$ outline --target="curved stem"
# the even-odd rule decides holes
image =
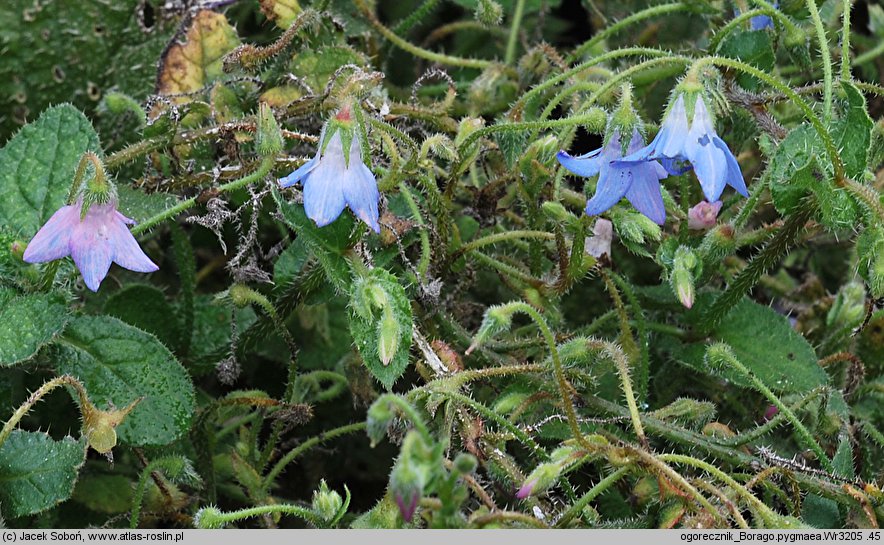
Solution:
[[[805,0],[806,6],[811,16],[816,33],[821,55],[824,73],[824,118],[827,124],[830,121],[832,113],[833,89],[833,78],[831,60],[829,45],[825,29],[818,9],[815,0]]]
[[[672,2],[674,3],[664,4],[647,8],[643,10],[636,12],[620,20],[594,35],[591,39],[578,46],[568,58],[568,63],[579,57],[599,43],[618,32],[631,25],[647,19],[681,11],[693,11],[690,2]]]
[[[844,167],[836,146],[825,126],[810,106],[801,96],[785,83],[765,72],[743,62],[723,57],[706,57],[697,61],[696,66],[707,63],[734,69],[755,77],[781,92],[799,108],[817,132],[824,145],[835,172],[836,183],[840,186],[844,184]]]
[[[267,491],[289,463],[308,450],[324,442],[337,437],[363,430],[367,427],[365,422],[359,422],[336,428],[313,437],[303,442],[296,448],[285,454],[274,466],[264,479],[262,488]]]
[[[716,52],[719,46],[725,37],[739,27],[744,22],[754,17],[761,15],[766,15],[779,21],[786,27],[790,29],[794,29],[795,25],[783,12],[771,7],[759,7],[742,13],[728,22],[725,26],[718,30],[710,40],[708,51]]]
[[[752,508],[770,528],[776,524],[777,515],[768,507],[744,487],[726,473],[714,466],[706,462],[689,456],[677,454],[662,454],[657,457],[662,461],[690,465],[703,470],[713,475],[725,484],[730,487],[738,494],[743,497]]]
[[[160,213],[153,216],[133,227],[131,231],[133,235],[138,235],[194,206],[197,202],[197,197],[191,197],[180,202],[176,205],[167,209]],[[263,157],[257,171],[250,174],[222,185],[217,188],[218,193],[223,193],[233,191],[260,180],[264,178],[272,169],[276,161],[273,157]]]
[[[580,514],[587,505],[593,500],[630,472],[631,467],[622,467],[604,478],[594,486],[567,510],[556,523],[557,528],[565,527],[570,521]]]
[[[4,443],[23,417],[47,394],[59,386],[65,385],[73,387],[77,392],[81,405],[88,402],[87,393],[83,384],[73,377],[69,375],[61,375],[45,383],[31,394],[23,404],[19,406],[0,431],[0,447]]]
[[[805,447],[814,452],[823,468],[830,473],[834,473],[834,467],[819,444],[790,408],[781,401],[762,381],[741,362],[737,359],[729,348],[716,351],[718,358],[750,381],[755,389],[767,398],[789,420]]]
[[[462,67],[484,69],[495,64],[489,60],[463,58],[451,56],[427,50],[414,45],[402,38],[382,24],[366,4],[364,0],[354,0],[358,8],[363,14],[368,19],[378,32],[399,48],[417,57],[441,64]]]

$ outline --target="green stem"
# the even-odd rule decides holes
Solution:
[[[842,0],[842,38],[841,51],[842,55],[841,62],[841,79],[848,82],[851,78],[850,59],[850,13],[852,5],[851,0]]]
[[[608,489],[619,480],[630,472],[631,467],[622,467],[604,478],[594,486],[567,510],[556,523],[556,528],[563,528],[573,519],[581,514],[584,508],[592,501]]]
[[[480,59],[470,59],[451,56],[427,50],[414,45],[402,38],[382,24],[367,5],[364,0],[354,0],[358,8],[372,24],[378,32],[399,48],[417,57],[441,64],[460,67],[484,69],[493,65],[493,62]]]
[[[569,63],[580,57],[599,43],[618,32],[631,25],[647,19],[681,11],[693,11],[689,1],[684,2],[675,2],[646,8],[620,20],[597,33],[589,40],[577,47],[568,59]]]
[[[506,49],[505,60],[505,64],[511,65],[515,59],[516,49],[518,41],[518,36],[524,11],[525,4],[525,0],[517,0]]]
[[[856,66],[860,66],[876,59],[880,55],[884,54],[884,40],[881,40],[876,46],[861,54],[856,57],[852,63]]]
[[[623,351],[613,344],[608,342],[595,340],[590,340],[586,343],[592,348],[606,352],[614,363],[617,369],[633,426],[640,443],[647,448],[648,443],[641,420],[641,416],[637,404],[630,377],[629,361]]]
[[[464,254],[485,246],[516,239],[531,239],[554,240],[556,235],[543,231],[521,230],[511,230],[492,234],[481,237],[463,245],[456,251],[452,257],[452,261]]]
[[[652,48],[633,47],[614,50],[597,56],[576,65],[570,69],[558,75],[552,77],[535,86],[529,91],[520,97],[511,110],[514,111],[519,111],[532,99],[557,84],[593,66],[622,57],[633,56],[668,57],[673,56],[670,52]]]
[[[229,512],[222,512],[214,508],[203,508],[194,517],[194,525],[199,528],[209,528],[214,529],[221,528],[228,524],[244,519],[269,514],[280,513],[294,515],[301,518],[310,523],[316,523],[317,517],[314,512],[304,507],[288,504],[271,504],[242,509]]]
[[[167,209],[138,224],[131,229],[132,235],[138,235],[169,219],[173,218],[182,212],[194,206],[197,201],[197,197],[191,197],[180,202],[174,206]],[[257,171],[250,174],[222,185],[217,188],[217,192],[222,193],[230,192],[244,187],[251,183],[257,182],[265,177],[273,168],[275,161],[273,157],[263,157]]]
[[[73,387],[77,392],[81,406],[88,402],[87,393],[84,386],[75,378],[69,375],[61,375],[45,383],[31,394],[23,404],[19,406],[0,431],[0,447],[4,443],[23,417],[47,394],[59,386],[65,385]]]
[[[746,11],[728,22],[725,26],[718,30],[711,39],[708,50],[712,52],[717,52],[719,46],[723,39],[746,21],[754,17],[761,15],[766,15],[776,19],[789,29],[795,29],[795,25],[783,12],[771,7],[761,7]]]
[[[420,277],[418,280],[423,281],[426,277],[432,258],[432,250],[426,222],[424,221],[419,207],[406,183],[403,180],[399,185],[399,189],[405,200],[418,226],[418,230],[421,242],[421,255],[418,263],[417,270]]]
[[[775,527],[778,516],[768,507],[744,487],[726,473],[714,466],[704,461],[689,456],[677,454],[660,454],[657,458],[665,462],[677,463],[696,467],[705,471],[713,475],[728,486],[732,488],[738,495],[742,496],[768,527]]]
[[[833,77],[829,45],[825,29],[815,0],[805,0],[806,6],[811,16],[814,26],[820,50],[824,73],[824,118],[827,125],[830,121],[832,113],[833,89]]]
[[[404,34],[429,15],[435,7],[439,4],[440,0],[425,0],[422,5],[415,10],[407,17],[398,23],[393,30],[394,33],[399,34]]]
[[[398,395],[388,393],[380,396],[374,403],[389,403],[395,405],[401,412],[405,414],[412,423],[417,431],[423,436],[424,441],[428,444],[432,444],[434,440],[422,417],[412,405],[404,398]]]
[[[264,479],[262,489],[268,490],[289,463],[308,450],[328,440],[344,435],[364,430],[366,426],[366,422],[359,422],[336,428],[313,437],[305,441],[282,457],[274,466]]]
[[[804,446],[814,452],[824,469],[830,473],[834,473],[834,467],[821,447],[791,409],[780,400],[760,379],[735,357],[729,347],[720,346],[716,353],[720,360],[737,371],[752,383],[753,387],[763,395],[784,414],[785,418],[791,423]]]
[[[812,217],[814,210],[813,206],[804,205],[787,218],[781,229],[771,238],[760,252],[756,254],[745,268],[739,272],[723,293],[717,298],[707,313],[704,322],[709,329],[721,321],[727,314],[760,279],[763,275],[783,258],[790,250],[804,230],[806,222]]]
[[[786,419],[785,413],[779,412],[771,420],[745,433],[731,437],[718,439],[718,438],[711,439],[719,445],[726,447],[738,447],[751,442],[765,435],[783,423]],[[809,402],[817,397],[822,393],[823,389],[816,389],[793,405],[791,408],[793,412],[802,408]]]

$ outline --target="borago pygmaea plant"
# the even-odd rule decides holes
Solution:
[[[0,97],[0,412],[0,521],[11,527],[622,528],[877,528],[884,513],[882,492],[884,309],[884,87],[884,8],[867,0],[591,2],[516,0],[244,0],[215,2],[87,1],[80,7],[12,0],[0,7]]]

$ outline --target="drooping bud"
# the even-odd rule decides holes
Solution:
[[[278,124],[271,108],[267,103],[261,102],[259,105],[257,124],[256,145],[258,153],[263,157],[274,156],[278,154],[282,151],[284,144],[282,135]]]
[[[372,447],[376,446],[386,435],[389,426],[392,422],[395,416],[391,403],[382,397],[377,400],[372,404],[367,413],[366,430]]]
[[[681,304],[687,308],[691,308],[694,301],[694,270],[699,266],[699,261],[693,251],[689,247],[681,246],[676,250],[673,261],[673,266],[670,275],[670,283]]]
[[[488,308],[484,314],[483,321],[470,346],[465,352],[468,356],[474,350],[499,333],[506,331],[510,328],[512,321],[512,317],[513,311],[505,305],[496,305]]]
[[[409,522],[412,518],[426,486],[430,480],[434,465],[442,460],[434,460],[433,451],[424,441],[420,433],[414,429],[407,433],[403,442],[400,455],[391,473],[390,488],[394,500],[399,508],[404,520]]]
[[[538,465],[526,479],[522,485],[516,493],[517,499],[524,499],[530,496],[539,494],[551,487],[557,481],[563,470],[562,464],[550,462]]]
[[[314,491],[312,502],[312,508],[315,513],[326,522],[331,521],[337,516],[343,505],[343,500],[339,493],[329,489],[324,479],[320,483],[318,490]]]
[[[713,227],[716,223],[717,217],[722,205],[722,201],[717,201],[710,203],[704,200],[689,209],[688,214],[688,225],[689,229],[698,230],[705,230]]]
[[[564,206],[557,202],[553,201],[546,201],[541,206],[541,210],[546,216],[546,217],[555,222],[562,224],[569,224],[577,218],[564,207]]]
[[[218,529],[223,528],[226,524],[224,520],[223,514],[216,506],[201,508],[193,517],[193,524],[196,529]]]

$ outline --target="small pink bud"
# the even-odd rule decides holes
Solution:
[[[536,478],[525,482],[519,490],[517,491],[516,496],[519,499],[524,499],[530,496],[538,482]]]
[[[769,421],[773,419],[779,412],[778,408],[774,405],[769,405],[764,414],[764,420]]]
[[[702,201],[688,210],[688,228],[695,230],[703,230],[711,228],[716,224],[717,216],[722,206],[722,201],[717,201],[710,203],[706,201]]]

